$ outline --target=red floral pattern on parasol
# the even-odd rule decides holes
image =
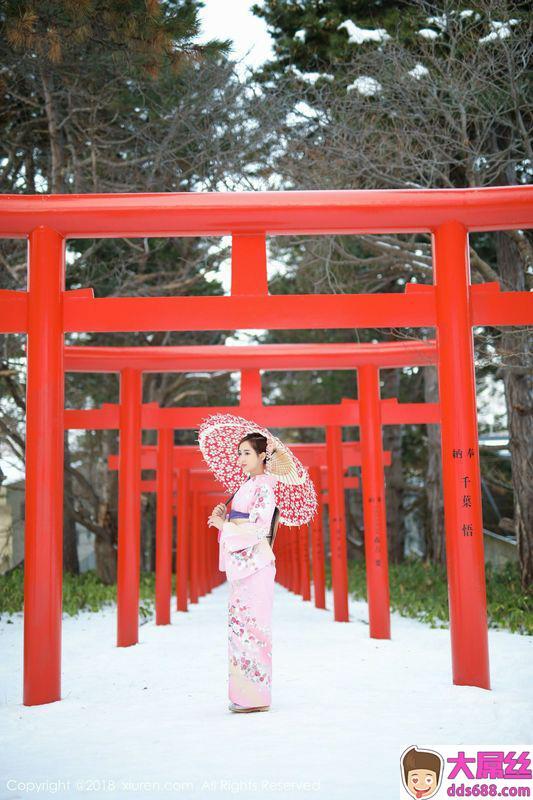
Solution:
[[[236,492],[246,480],[246,475],[238,464],[237,450],[240,440],[249,433],[258,432],[267,437],[267,455],[271,454],[274,449],[283,451],[288,454],[294,465],[300,483],[287,484],[278,478],[274,487],[276,503],[280,513],[280,522],[289,526],[298,526],[308,523],[316,513],[318,504],[314,485],[306,469],[288,447],[267,429],[239,416],[228,414],[215,414],[202,420],[198,433],[198,442],[203,458],[216,477],[228,492]],[[264,471],[270,475],[267,465]]]

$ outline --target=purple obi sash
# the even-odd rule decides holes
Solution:
[[[235,509],[231,509],[229,515],[229,520],[233,519],[234,518],[247,518],[249,517],[249,513],[239,511]],[[218,536],[218,542],[220,542],[221,535],[222,531],[220,530],[219,529]]]

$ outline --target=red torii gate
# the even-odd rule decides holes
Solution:
[[[223,346],[155,347],[65,347],[65,370],[81,372],[120,372],[120,407],[105,403],[105,415],[94,410],[66,411],[65,422],[67,427],[120,427],[121,469],[119,479],[119,524],[119,570],[118,574],[119,644],[130,645],[138,640],[138,556],[140,532],[139,489],[141,462],[140,430],[148,428],[158,429],[160,437],[169,426],[175,429],[197,428],[201,419],[211,413],[238,413],[271,427],[325,427],[330,495],[329,510],[335,621],[349,621],[345,515],[341,455],[341,425],[359,425],[364,455],[362,466],[370,635],[376,638],[390,638],[389,586],[381,424],[440,422],[436,404],[399,404],[394,400],[380,401],[379,368],[431,365],[437,360],[435,342],[431,340],[360,344],[277,345],[228,347]],[[139,378],[135,395],[128,392],[125,371],[152,372],[202,370],[215,369],[241,369],[241,396],[239,406],[176,408],[160,408],[155,404],[145,404],[140,412],[142,392]],[[361,416],[358,401],[346,400],[342,409],[339,405],[263,406],[259,365],[264,369],[339,369],[357,370],[361,403]],[[178,609],[186,610],[186,537],[180,543]],[[127,414],[136,420],[135,428],[127,431],[123,425]],[[136,464],[137,482],[130,483],[129,462]],[[125,613],[129,622],[122,619],[121,607],[129,609]],[[112,408],[116,411],[113,422],[109,419]],[[381,405],[385,408],[385,418],[382,422]]]
[[[490,688],[484,581],[481,502],[472,330],[473,325],[521,325],[533,323],[533,298],[529,292],[500,292],[497,284],[470,285],[468,232],[533,227],[533,187],[516,186],[434,190],[322,191],[76,195],[5,195],[0,198],[0,236],[29,240],[28,291],[0,291],[2,332],[28,333],[27,393],[24,702],[29,705],[60,700],[62,533],[63,475],[64,332],[247,329],[260,325],[272,329],[414,327],[437,328],[447,559],[453,594],[449,595],[454,683]],[[406,286],[406,294],[270,296],[267,290],[266,235],[379,233],[426,232],[433,236],[435,286]],[[68,238],[200,236],[233,236],[231,297],[94,298],[90,288],[65,292],[65,245]],[[40,625],[48,625],[51,647],[40,651],[32,632]],[[462,597],[469,596],[472,602],[461,609]]]

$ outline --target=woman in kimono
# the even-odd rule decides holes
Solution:
[[[233,496],[230,514],[226,517],[226,506],[222,503],[214,508],[207,522],[219,529],[219,569],[226,572],[230,587],[228,610],[229,708],[233,712],[267,711],[270,707],[272,675],[272,632],[271,627],[275,573],[275,556],[267,538],[276,506],[274,491],[276,477],[265,470],[267,438],[259,433],[251,433],[244,437],[238,444],[238,464],[250,476]]]

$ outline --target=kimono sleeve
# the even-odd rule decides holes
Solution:
[[[258,486],[253,496],[249,514],[249,521],[238,525],[229,521],[224,522],[220,541],[225,543],[225,547],[230,552],[250,547],[269,535],[271,522],[276,507],[274,489],[266,483]]]

